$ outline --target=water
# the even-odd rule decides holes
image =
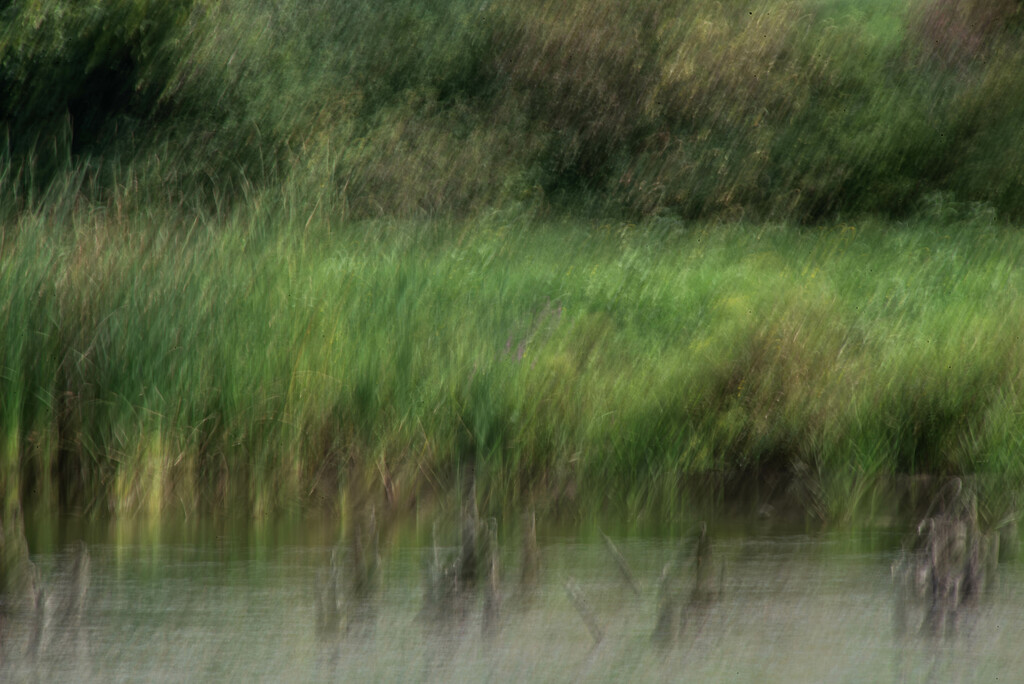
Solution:
[[[660,614],[659,579],[666,564],[678,557],[678,541],[664,537],[615,536],[614,541],[641,593],[634,593],[599,534],[540,534],[541,579],[530,596],[519,584],[521,556],[517,543],[504,543],[499,556],[501,608],[497,630],[489,637],[483,628],[484,591],[466,592],[446,609],[464,616],[452,619],[424,614],[424,563],[434,558],[429,531],[392,536],[381,544],[379,570],[350,628],[345,616],[337,633],[318,632],[316,604],[329,571],[330,546],[315,542],[317,535],[306,526],[260,535],[228,530],[208,534],[126,533],[119,529],[83,531],[88,543],[88,581],[78,623],[62,627],[60,609],[76,590],[71,575],[75,549],[44,539],[33,556],[50,603],[35,658],[24,655],[34,629],[29,619],[9,619],[0,681],[439,681],[531,681],[856,682],[1007,681],[1024,672],[1024,580],[1018,563],[1005,563],[977,606],[960,610],[955,626],[936,638],[920,634],[924,602],[908,603],[910,629],[900,635],[894,627],[893,561],[897,556],[899,535],[880,531],[867,542],[849,535],[713,534],[707,593],[699,603],[691,601],[695,574],[692,555],[685,558],[679,582],[685,626],[671,642],[659,648],[651,639]],[[580,610],[566,589],[568,582],[587,605]],[[588,617],[601,634],[598,642],[586,621]],[[499,535],[514,540],[515,530]]]

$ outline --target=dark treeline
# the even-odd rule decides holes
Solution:
[[[864,213],[897,218],[920,211],[992,215],[1015,221],[1024,215],[1024,191],[1018,170],[1024,165],[1024,15],[1018,0],[917,0],[901,3],[826,0],[636,3],[625,0],[497,3],[475,0],[236,0],[109,0],[100,4],[54,0],[0,2],[0,145],[6,213],[32,207],[52,184],[73,185],[90,201],[221,209],[270,187],[287,186],[300,203],[331,205],[347,217],[473,215],[493,207],[564,208],[635,218],[667,213],[685,218],[766,219],[806,222]]]

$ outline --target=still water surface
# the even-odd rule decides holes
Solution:
[[[89,578],[85,607],[73,638],[57,638],[48,624],[35,660],[22,655],[32,629],[23,621],[10,624],[0,680],[88,682],[131,681],[455,681],[932,682],[1021,681],[1024,671],[1024,581],[1020,562],[1004,563],[978,605],[961,611],[954,629],[936,638],[920,635],[923,604],[910,604],[910,629],[901,635],[894,627],[892,567],[901,540],[897,533],[803,535],[769,531],[713,536],[713,593],[701,606],[684,605],[685,626],[671,644],[658,648],[651,641],[659,613],[659,578],[666,563],[678,557],[679,542],[665,536],[612,535],[640,591],[636,594],[598,534],[540,534],[541,580],[527,601],[519,583],[521,555],[515,544],[503,544],[499,555],[501,607],[498,630],[489,637],[482,633],[482,596],[467,593],[462,620],[424,618],[424,565],[434,554],[428,530],[394,537],[381,546],[381,561],[373,595],[364,601],[359,628],[326,635],[317,630],[316,604],[332,549],[306,527],[256,537],[240,531],[190,535],[88,530]],[[56,603],[70,552],[61,542],[35,540],[32,558]],[[567,582],[586,604],[581,608],[566,589]],[[598,643],[587,619],[601,632]]]

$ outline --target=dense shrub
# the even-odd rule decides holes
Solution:
[[[693,218],[774,218],[811,222],[845,213],[907,216],[933,194],[951,194],[955,202],[986,206],[1007,219],[1024,216],[1024,186],[1020,178],[1024,14],[1017,0],[916,0],[908,5],[840,0],[636,3],[614,0],[502,4],[461,0],[359,2],[242,0],[238,2],[122,0],[94,4],[60,1],[9,4],[4,10],[0,43],[0,129],[5,133],[4,163],[5,191],[75,182],[86,199],[222,211],[284,186],[294,207],[333,207],[341,217],[472,214],[507,206],[570,208],[640,217],[666,213]]]

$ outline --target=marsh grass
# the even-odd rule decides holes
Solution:
[[[466,0],[374,3],[119,0],[90,7],[62,1],[0,9],[0,197],[0,435],[3,488],[49,509],[155,513],[236,507],[259,514],[313,505],[336,507],[354,482],[397,512],[428,506],[458,490],[459,473],[473,464],[484,510],[536,504],[542,512],[617,509],[650,516],[709,498],[787,499],[817,518],[832,520],[880,512],[880,483],[900,474],[979,474],[1020,483],[1020,238],[1000,222],[1021,218],[1021,15],[1014,2],[919,0],[907,6],[822,0],[716,5],[679,0],[652,9],[617,0],[500,6]]]
[[[622,510],[641,516],[682,510],[705,495],[793,501],[814,517],[829,520],[885,513],[877,487],[900,474],[991,475],[1010,485],[1020,481],[1020,268],[1024,247],[1012,228],[931,221],[805,229],[772,225],[542,223],[500,215],[473,223],[370,222],[342,224],[257,205],[215,224],[180,226],[164,218],[73,212],[63,227],[38,214],[22,214],[5,239],[2,282],[4,487],[42,505],[131,514],[241,507],[258,515],[310,506],[338,506],[345,486],[354,482],[397,512],[445,500],[466,465],[474,464],[481,504],[487,511],[536,503],[548,511]]]

